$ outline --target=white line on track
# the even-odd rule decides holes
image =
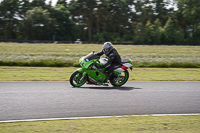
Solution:
[[[6,123],[17,122],[21,122],[36,121],[42,121],[57,120],[64,120],[79,119],[85,119],[100,118],[104,118],[113,117],[117,117],[132,116],[167,116],[182,115],[200,115],[200,113],[194,113],[190,114],[157,114],[141,115],[131,115],[115,116],[101,116],[85,117],[77,117],[61,118],[54,118],[38,119],[32,119],[18,120],[14,120],[0,121],[0,123]]]

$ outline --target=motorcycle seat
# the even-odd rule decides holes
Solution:
[[[121,60],[122,64],[127,63],[131,62],[130,61],[129,59],[123,59]]]

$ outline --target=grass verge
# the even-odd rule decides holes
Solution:
[[[22,44],[14,43],[0,43],[0,66],[29,66],[62,67],[74,67],[79,66],[78,60],[82,57],[93,51],[98,52],[102,50],[102,45],[92,44],[34,44],[20,43]],[[169,68],[169,67],[176,68],[200,68],[200,46],[176,46],[148,45],[115,45],[114,47],[117,49],[122,58],[129,58],[133,60],[135,67],[159,67],[164,68],[162,67]]]
[[[181,115],[183,116],[132,116],[116,117],[92,119],[65,120],[42,121],[26,122],[4,123],[0,123],[0,132],[3,133],[13,132],[14,133],[24,132],[28,133],[33,132],[45,133],[54,132],[66,132],[97,133],[126,133],[130,132],[149,133],[178,133],[199,133],[200,129],[200,115],[189,115],[185,116]]]
[[[14,67],[8,66],[0,66],[0,81],[65,81],[70,79],[71,74],[78,68],[74,67],[18,67],[12,66]],[[200,69],[198,68],[133,68],[132,72],[129,69],[129,81],[200,81]]]

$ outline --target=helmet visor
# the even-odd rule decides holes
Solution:
[[[107,52],[109,51],[109,48],[105,48],[104,51]]]

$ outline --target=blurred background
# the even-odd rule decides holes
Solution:
[[[91,43],[101,43],[106,41],[110,41],[114,43],[137,43],[160,44],[199,44],[200,42],[199,36],[200,36],[200,0],[0,0],[0,40],[7,40],[13,39],[18,40],[38,40],[61,41],[75,41],[78,39]]]

